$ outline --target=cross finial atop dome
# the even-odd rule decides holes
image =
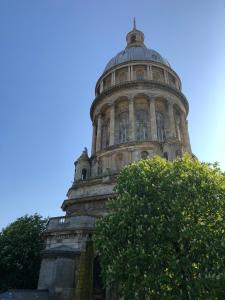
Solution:
[[[127,43],[127,47],[145,47],[144,42],[144,33],[136,28],[136,20],[134,16],[133,23],[133,29],[128,33],[126,37]]]
[[[134,16],[133,23],[133,30],[136,30],[136,20]]]

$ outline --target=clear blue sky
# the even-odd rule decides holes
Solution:
[[[60,206],[73,179],[73,163],[86,145],[90,151],[91,139],[91,124],[89,116],[89,108],[94,98],[94,90],[95,84],[109,59],[125,47],[125,35],[131,29],[133,16],[136,16],[138,28],[145,33],[147,46],[156,50],[169,60],[170,64],[179,75],[183,84],[183,91],[190,103],[189,128],[193,152],[202,160],[220,163],[221,167],[225,170],[225,19],[225,0],[219,0],[182,0],[107,1],[43,0],[0,0],[0,99],[1,103],[0,116],[0,197],[1,201],[0,228],[13,221],[20,216],[37,212],[44,216],[56,216],[62,214]]]

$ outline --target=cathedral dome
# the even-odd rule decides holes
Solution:
[[[147,48],[144,44],[144,33],[141,31],[136,29],[136,24],[134,18],[134,26],[132,30],[126,35],[127,46],[124,50],[120,52],[114,57],[109,61],[105,68],[104,72],[108,71],[111,68],[123,63],[133,61],[149,61],[158,62],[170,67],[170,65],[166,59],[161,56],[158,52],[152,49]]]
[[[131,61],[152,61],[161,63],[166,65],[170,67],[170,65],[166,59],[161,56],[158,52],[152,49],[149,49],[145,46],[136,46],[134,47],[128,47],[124,50],[120,52],[108,62],[104,71],[106,71],[113,67],[114,67],[122,63],[128,62]]]

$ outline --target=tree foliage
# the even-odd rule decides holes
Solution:
[[[103,275],[106,284],[111,285],[115,282],[119,283],[119,294],[128,300],[137,299],[225,299],[225,175],[216,164],[211,165],[194,160],[185,154],[184,158],[171,162],[159,157],[136,162],[123,169],[117,181],[116,190],[118,197],[110,203],[111,213],[97,222],[96,229],[95,243],[100,255]]]
[[[36,214],[30,216],[26,215],[16,220],[0,232],[0,290],[4,291],[10,288],[13,289],[27,289],[36,288],[40,266],[41,252],[43,245],[43,238],[42,234],[46,227],[47,220]]]

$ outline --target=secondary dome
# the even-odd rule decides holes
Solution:
[[[166,65],[170,67],[170,65],[168,61],[164,58],[156,51],[152,49],[148,49],[144,44],[144,33],[136,29],[135,19],[134,21],[134,25],[133,30],[128,33],[126,39],[127,43],[127,47],[110,60],[106,66],[104,72],[110,69],[111,68],[123,63],[131,61],[152,61],[161,63]]]

